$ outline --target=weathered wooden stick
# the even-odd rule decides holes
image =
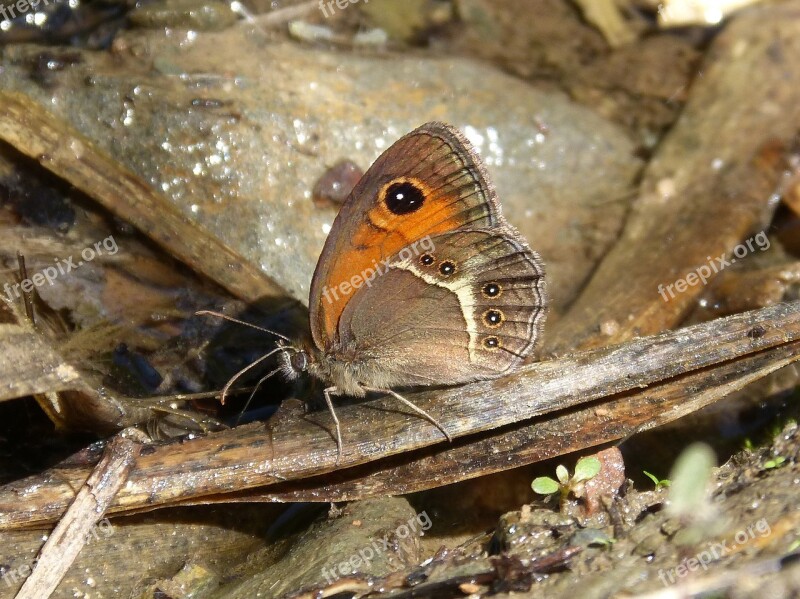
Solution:
[[[36,599],[50,596],[54,591],[87,541],[92,529],[103,517],[107,508],[119,490],[125,483],[141,446],[131,440],[121,437],[115,437],[108,446],[103,457],[87,480],[78,492],[68,509],[48,538],[44,545],[31,575],[27,578],[15,599]]]
[[[407,395],[417,404],[446,425],[459,446],[482,442],[487,431],[504,432],[502,427],[517,428],[514,446],[500,443],[493,451],[505,454],[509,467],[558,453],[586,447],[626,434],[625,430],[665,421],[660,397],[670,397],[674,418],[682,414],[681,405],[696,392],[691,383],[656,391],[658,386],[676,383],[676,379],[711,368],[719,389],[718,397],[795,359],[795,342],[800,340],[800,302],[791,302],[621,344],[534,364],[504,379]],[[248,425],[184,442],[145,448],[125,488],[117,496],[110,512],[134,511],[169,504],[201,501],[205,497],[284,483],[273,498],[279,500],[281,488],[293,481],[382,460],[387,467],[418,458],[420,449],[426,455],[455,450],[431,424],[386,398],[338,409],[344,432],[344,453],[338,465],[330,415],[323,411],[300,418],[279,418],[273,423]],[[89,473],[84,469],[61,469],[0,487],[0,529],[57,520]],[[591,436],[583,428],[568,432],[576,438],[559,449],[542,450],[541,444],[553,444],[538,433],[543,425],[531,421],[538,416],[585,406],[600,430]],[[491,462],[486,445],[480,445],[456,476],[446,477],[446,483],[485,473],[484,463]],[[380,491],[389,495],[409,489],[404,482],[387,480]],[[626,408],[624,394],[634,394],[646,386],[651,391]],[[522,460],[513,457],[531,442],[538,442],[540,449],[525,448]],[[563,431],[550,430],[550,435],[564,444]],[[427,478],[428,487],[444,483]],[[488,471],[499,469],[496,460]],[[315,500],[329,501],[322,493]],[[23,491],[27,501],[17,501]],[[334,478],[349,477],[344,471]],[[311,480],[309,487],[321,484]]]

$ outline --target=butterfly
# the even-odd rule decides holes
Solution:
[[[380,156],[357,183],[337,214],[313,275],[309,300],[310,343],[296,344],[284,337],[275,351],[279,353],[280,371],[290,380],[305,372],[325,383],[324,396],[335,423],[337,448],[341,457],[342,441],[340,424],[333,407],[332,396],[365,396],[369,391],[391,395],[434,424],[450,439],[446,428],[395,390],[401,388],[456,385],[500,377],[513,371],[532,355],[546,315],[544,268],[540,257],[502,215],[495,190],[477,153],[458,128],[432,121],[401,137]]]

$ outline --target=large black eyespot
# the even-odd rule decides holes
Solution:
[[[502,311],[493,309],[491,309],[484,312],[483,317],[484,322],[488,327],[495,328],[501,325],[504,321],[505,317]]]
[[[430,266],[435,261],[434,257],[429,254],[423,254],[420,258],[420,263],[425,266]]]
[[[384,202],[391,213],[398,215],[405,215],[417,211],[423,206],[425,199],[423,192],[418,187],[408,181],[391,184],[386,190],[384,196]]]
[[[498,338],[494,336],[484,338],[483,343],[484,347],[488,349],[495,349],[499,347],[500,343]]]
[[[496,283],[488,283],[482,287],[482,291],[485,296],[490,297],[496,297],[500,295],[503,289]]]

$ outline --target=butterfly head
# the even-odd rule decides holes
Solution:
[[[290,344],[282,340],[278,340],[277,347],[279,369],[283,377],[287,380],[295,380],[305,373],[309,371],[312,361],[312,354],[310,350],[301,346]]]

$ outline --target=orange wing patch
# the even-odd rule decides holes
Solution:
[[[467,212],[457,198],[444,195],[435,196],[433,189],[416,179],[402,177],[385,184],[381,189],[378,202],[365,214],[365,219],[354,231],[347,250],[337,257],[329,272],[329,277],[322,291],[321,309],[326,340],[335,339],[340,316],[355,292],[363,285],[371,286],[375,280],[387,270],[385,262],[405,248],[411,249],[415,256],[423,252],[414,244],[426,237],[458,229],[465,224]],[[408,213],[398,214],[389,209],[386,200],[386,191],[397,184],[408,184],[417,188],[423,196],[422,206]]]

